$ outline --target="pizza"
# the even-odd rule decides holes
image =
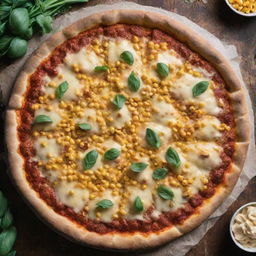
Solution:
[[[87,17],[52,36],[33,54],[17,78],[6,115],[6,140],[11,174],[21,193],[38,214],[60,233],[73,240],[96,247],[116,249],[133,249],[154,247],[181,236],[201,224],[222,202],[232,190],[241,172],[247,151],[249,137],[248,114],[242,88],[236,74],[222,55],[188,27],[160,14],[131,10],[116,10]]]

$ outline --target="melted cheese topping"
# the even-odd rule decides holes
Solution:
[[[84,73],[91,73],[93,72],[95,67],[97,66],[101,66],[103,62],[103,60],[97,56],[95,52],[88,49],[82,48],[78,53],[66,55],[68,56],[65,58],[65,62],[70,69],[71,69],[75,66],[74,65],[79,67],[80,70]]]
[[[204,140],[215,140],[221,137],[221,132],[219,131],[221,123],[220,122],[216,117],[210,116],[205,116],[198,122],[200,128],[195,131],[195,136],[197,139]]]
[[[62,100],[69,101],[78,99],[77,98],[77,92],[79,92],[82,88],[83,87],[79,80],[76,77],[72,71],[67,66],[61,65],[58,67],[58,71],[59,75],[57,76],[52,80],[51,79],[51,83],[55,85],[55,87],[61,84],[62,82],[67,81],[69,85],[68,88],[67,92],[63,95]],[[45,89],[45,93],[50,94],[54,94],[55,92],[55,88],[50,87],[46,87]]]
[[[92,128],[89,131],[89,133],[98,133],[100,132],[100,128],[99,125],[96,120],[97,118],[95,109],[87,108],[84,112],[82,117],[77,119],[77,123],[81,124],[86,123],[90,124]]]
[[[94,219],[98,218],[97,217],[97,213],[99,211],[102,221],[106,222],[110,222],[112,219],[112,217],[118,210],[119,197],[113,196],[111,190],[106,190],[102,196],[90,201],[88,207],[89,207],[88,214],[89,218]],[[107,209],[99,210],[97,212],[97,210],[96,204],[102,200],[105,200],[103,199],[111,200],[113,204],[113,206]]]
[[[141,138],[141,142],[143,146],[148,147],[148,145],[145,139],[146,132],[146,128],[150,128],[151,129],[159,135],[161,142],[162,146],[163,145],[169,142],[170,142],[172,134],[172,133],[171,129],[163,125],[153,122],[148,122],[150,123],[146,123],[145,127],[141,127],[143,128],[139,131],[139,137]]]
[[[44,115],[45,115],[51,118],[52,122],[50,123],[38,124],[37,127],[38,128],[46,131],[51,130],[55,128],[61,120],[61,114],[58,110],[58,108],[54,110],[56,111],[48,111],[44,109],[39,109],[35,111],[35,116]]]
[[[168,51],[163,51],[165,52],[162,52],[158,54],[157,63],[159,62],[161,63],[165,63],[177,66],[181,66],[183,63],[181,59],[182,58],[175,57],[177,56],[172,55],[172,52]]]
[[[166,126],[169,122],[174,121],[175,121],[180,118],[180,116],[178,112],[172,104],[168,103],[163,100],[159,100],[155,95],[152,100],[153,109],[154,113],[152,117],[155,122]]]
[[[75,183],[73,182],[69,182],[63,181],[56,186],[55,191],[58,198],[62,203],[74,209],[74,211],[78,212],[83,209],[83,208],[86,204],[86,202],[88,202],[89,195],[89,191],[85,189],[77,188]]]
[[[128,192],[130,195],[128,199],[127,210],[127,218],[130,219],[137,219],[142,220],[144,219],[143,212],[149,208],[152,204],[153,200],[152,193],[151,189],[145,189],[143,190],[136,187],[128,187]],[[136,198],[136,197],[140,197],[141,200],[143,204],[144,209],[143,211],[138,213],[134,207],[134,202]]]
[[[112,120],[111,125],[119,129],[120,129],[127,123],[131,120],[131,115],[127,107],[127,106],[124,105],[121,110],[113,110],[111,113],[111,117],[113,118],[113,122]]]
[[[154,215],[158,213],[172,211],[182,206],[182,205],[185,201],[182,195],[182,190],[178,188],[171,187],[171,191],[172,190],[174,194],[174,198],[172,201],[163,199],[158,195],[155,196],[155,205],[156,209]]]
[[[200,169],[208,171],[217,167],[221,164],[222,160],[221,161],[220,155],[222,151],[222,148],[216,145],[215,143],[208,142],[206,143],[188,144],[187,147],[188,147],[188,151],[186,154],[187,160],[195,165]]]
[[[124,51],[128,51],[132,53],[132,54],[135,58],[135,60],[138,60],[139,58],[136,52],[133,47],[132,43],[130,41],[121,39],[119,40],[111,40],[109,41],[108,56],[108,60],[111,64],[111,62],[115,62],[120,60],[120,56]]]
[[[35,116],[45,115],[51,118],[53,122],[34,125],[33,131],[36,154],[34,160],[38,162],[42,175],[47,178],[54,189],[58,200],[75,211],[86,215],[93,220],[108,222],[120,217],[128,219],[146,220],[148,218],[158,218],[161,213],[178,209],[199,191],[205,189],[211,170],[220,167],[222,149],[216,142],[221,139],[223,130],[230,128],[220,123],[217,115],[222,111],[214,94],[215,85],[211,79],[212,75],[203,69],[190,66],[173,50],[168,50],[165,43],[157,44],[145,38],[138,38],[131,41],[118,38],[114,39],[102,36],[90,45],[73,54],[68,54],[63,64],[57,66],[58,75],[52,78],[46,77],[44,86],[42,90],[44,94],[34,106]],[[145,138],[147,128],[151,129],[159,136],[161,143],[159,148],[151,147]],[[166,160],[166,153],[169,147],[176,151],[180,160],[180,166],[176,168]],[[164,184],[175,194],[172,200],[165,200],[157,193],[158,184]],[[197,97],[193,97],[192,90],[199,81],[210,81],[207,90]],[[128,78],[133,70],[141,84],[136,92],[129,87]],[[158,73],[157,65],[160,61],[169,67],[169,75],[163,79]],[[156,169],[167,167],[168,174],[158,180],[152,176]],[[134,62],[131,66],[119,57],[126,50],[132,54]],[[68,88],[58,99],[55,95],[56,90],[65,80],[68,84]],[[117,94],[124,96],[125,100],[119,110],[112,103]],[[113,205],[106,205],[106,209],[99,209],[96,204],[103,200],[110,200]],[[147,165],[143,170],[132,170],[131,165],[142,162]],[[134,203],[138,196],[143,204],[143,211],[138,211]],[[96,66],[107,66],[109,70],[98,73],[94,70]],[[88,160],[84,157],[93,149],[99,153]],[[90,161],[91,168],[84,170],[83,161]],[[109,156],[112,160],[106,159],[104,154],[110,149],[114,151]],[[88,125],[84,131],[78,124]],[[146,212],[149,208],[152,213],[150,217]],[[134,86],[138,81],[131,81]]]
[[[43,161],[48,159],[48,155],[50,157],[58,157],[60,154],[60,148],[55,139],[49,139],[45,137],[39,137],[35,142],[36,155],[38,159],[43,160]]]
[[[203,103],[204,107],[203,108],[206,113],[210,115],[216,115],[220,112],[220,108],[219,108],[215,97],[214,96],[213,89],[209,88],[202,94],[196,97],[193,97],[192,92],[192,88],[198,83],[202,81],[208,81],[208,79],[204,77],[197,78],[189,74],[186,74],[174,82],[174,88],[172,88],[172,91],[178,99],[188,102]]]

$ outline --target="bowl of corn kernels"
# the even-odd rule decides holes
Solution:
[[[243,16],[250,17],[256,16],[256,0],[225,0],[227,4],[232,10],[238,14]]]

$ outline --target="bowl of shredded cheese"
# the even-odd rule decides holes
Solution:
[[[256,16],[256,0],[225,0],[227,4],[232,10],[238,14],[243,16],[250,17]]]
[[[230,233],[233,240],[237,246],[245,251],[250,252],[256,252],[256,202],[251,202],[240,207],[234,214],[230,222]]]

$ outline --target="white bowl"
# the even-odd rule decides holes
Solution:
[[[245,247],[242,245],[236,240],[232,231],[232,226],[234,222],[234,220],[237,215],[241,210],[250,205],[255,205],[256,207],[256,202],[252,202],[248,203],[242,206],[237,210],[236,211],[233,215],[230,222],[230,234],[232,238],[232,239],[237,246],[241,249],[248,252],[254,253],[256,252],[256,248],[251,248]]]
[[[256,12],[253,13],[249,13],[247,14],[243,12],[239,11],[233,7],[231,3],[230,4],[229,0],[225,0],[228,6],[236,13],[243,16],[248,17],[252,17],[256,16]]]

